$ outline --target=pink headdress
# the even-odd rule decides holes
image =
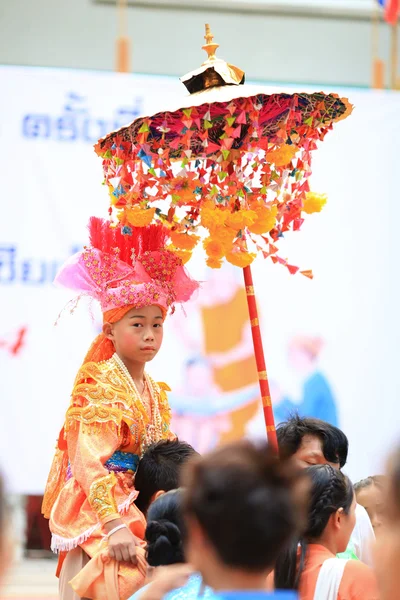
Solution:
[[[56,277],[55,283],[91,297],[99,301],[103,312],[130,305],[138,308],[151,305],[159,305],[165,314],[175,303],[187,302],[198,287],[198,283],[191,279],[178,256],[164,247],[168,237],[168,230],[160,224],[130,230],[129,234],[123,234],[119,227],[111,227],[109,221],[94,217],[89,220],[90,246],[70,258],[62,267]]]

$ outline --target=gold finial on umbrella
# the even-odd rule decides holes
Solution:
[[[206,40],[206,44],[202,46],[202,49],[206,51],[208,56],[207,60],[204,62],[211,62],[216,60],[216,51],[219,47],[219,44],[213,42],[215,36],[211,33],[210,24],[205,25],[206,30],[206,34],[203,38]]]
[[[190,72],[182,77],[181,80],[191,94],[197,93],[213,87],[221,87],[229,85],[239,85],[244,83],[245,79],[245,75],[244,71],[237,67],[216,56],[216,51],[220,45],[214,42],[214,36],[211,32],[209,24],[205,24],[206,32],[205,38],[206,42],[201,48],[207,52],[208,57],[202,64],[200,68]]]

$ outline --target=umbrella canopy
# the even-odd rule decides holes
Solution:
[[[169,148],[169,156],[173,158],[184,158],[188,149],[192,150],[193,157],[203,158],[213,156],[217,152],[228,147],[249,151],[261,145],[286,143],[288,136],[284,134],[285,125],[295,125],[301,137],[314,136],[314,130],[323,131],[334,123],[348,116],[352,109],[347,99],[339,97],[335,94],[313,93],[277,93],[271,94],[270,89],[265,86],[245,85],[237,84],[211,88],[183,97],[180,102],[153,115],[138,118],[128,125],[110,133],[96,144],[96,152],[101,155],[105,150],[112,149],[115,142],[142,143],[146,142],[146,149],[151,154],[158,151],[160,144]],[[231,131],[221,139],[225,132],[226,124]],[[214,144],[207,144],[210,139]],[[229,124],[236,124],[236,128]]]

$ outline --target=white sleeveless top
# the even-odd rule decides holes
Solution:
[[[339,588],[345,567],[348,561],[343,559],[335,558],[325,560],[320,570],[317,580],[317,582],[314,594],[314,600],[337,600]]]

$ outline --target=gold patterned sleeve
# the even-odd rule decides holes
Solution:
[[[159,395],[159,405],[160,413],[162,424],[162,431],[164,439],[176,439],[176,435],[170,431],[171,411],[169,404],[167,392],[172,391],[167,384],[161,382],[158,383]]]
[[[89,404],[83,407],[72,405],[68,412],[73,411],[74,423],[66,429],[66,435],[69,457],[72,473],[84,491],[93,510],[97,515],[100,522],[104,524],[119,517],[118,511],[114,495],[114,488],[116,481],[115,473],[109,473],[104,464],[120,446],[119,425],[114,422],[112,418],[99,423],[98,418],[91,419],[91,411],[100,409],[97,407],[93,407]]]

